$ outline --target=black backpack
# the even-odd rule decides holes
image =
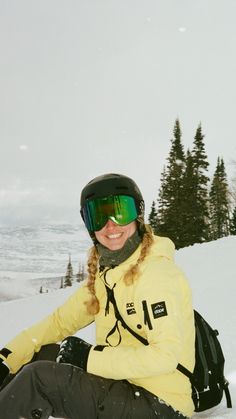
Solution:
[[[192,373],[179,363],[177,369],[189,378],[192,386],[192,397],[195,407],[195,412],[200,412],[211,408],[217,405],[221,402],[224,393],[225,393],[228,408],[232,407],[228,381],[224,378],[224,365],[225,361],[222,349],[218,337],[218,331],[213,329],[196,310],[194,310],[195,328],[196,332],[195,345],[195,356],[196,360],[193,373]]]
[[[194,310],[195,328],[196,332],[195,345],[195,356],[196,360],[193,373],[180,364],[176,365],[178,370],[189,378],[192,386],[192,397],[195,408],[195,412],[200,412],[211,408],[217,405],[221,402],[224,392],[226,396],[227,407],[231,409],[232,405],[229,389],[229,384],[224,375],[224,365],[225,361],[222,349],[218,337],[218,331],[211,328],[211,327],[198,312]],[[114,294],[114,290],[106,286],[108,301],[112,303],[113,305],[116,318],[116,323],[112,330],[109,333],[106,340],[109,344],[108,338],[118,329],[119,331],[118,322],[136,338],[145,345],[149,344],[147,340],[138,334],[128,326],[121,316],[117,306]],[[120,343],[120,337],[118,344]]]

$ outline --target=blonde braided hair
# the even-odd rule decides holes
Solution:
[[[90,252],[87,263],[88,277],[88,281],[87,286],[90,292],[91,296],[90,300],[85,302],[87,309],[88,313],[94,315],[98,313],[99,311],[99,302],[95,294],[95,283],[96,275],[98,267],[98,263],[99,257],[98,252],[96,246],[93,246]]]
[[[124,276],[124,281],[126,285],[132,285],[135,280],[138,276],[140,272],[140,264],[142,263],[149,252],[152,244],[154,240],[153,237],[151,228],[148,224],[145,227],[145,232],[143,236],[140,255],[136,263],[130,267]]]
[[[95,294],[95,283],[96,275],[98,268],[99,255],[95,245],[91,250],[89,255],[87,264],[88,268],[88,281],[87,286],[90,292],[91,296],[90,300],[85,303],[87,307],[88,313],[94,315],[99,312],[99,302]],[[142,241],[141,246],[141,250],[140,255],[136,263],[130,267],[124,276],[124,281],[127,286],[132,284],[138,276],[140,272],[140,265],[144,260],[149,252],[153,242],[154,241],[151,228],[149,225],[145,225],[145,230]]]

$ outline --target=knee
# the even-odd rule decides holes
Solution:
[[[31,373],[33,371],[37,371],[39,369],[43,368],[43,363],[44,365],[45,361],[37,361],[30,363],[23,366],[22,371],[22,372],[27,373]]]
[[[39,378],[40,376],[41,380],[44,376],[46,377],[50,376],[50,373],[51,369],[55,363],[50,361],[36,361],[29,364],[25,365],[22,369],[20,373],[21,376],[26,377],[34,377]]]
[[[32,374],[35,367],[35,362],[34,364],[32,363],[33,364],[28,364],[23,366],[19,374],[22,376],[29,375],[31,375]]]
[[[54,390],[58,387],[66,388],[67,386],[70,387],[71,383],[75,377],[78,379],[82,371],[84,374],[84,371],[72,366],[67,364],[59,364],[55,362],[51,361],[36,361],[25,366],[22,370],[20,374],[23,379],[29,380],[33,383],[37,383],[41,386],[45,386],[49,389],[54,389]]]

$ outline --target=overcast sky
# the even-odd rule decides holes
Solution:
[[[142,190],[149,210],[152,200],[157,197],[160,175],[169,151],[175,119],[179,118],[182,130],[184,148],[191,147],[197,127],[201,121],[211,174],[214,170],[218,154],[224,158],[229,178],[233,172],[232,159],[236,159],[235,124],[236,80],[236,0],[19,0],[0,0],[0,209],[3,213],[16,214],[51,214],[66,202],[68,207],[77,209],[81,187],[94,176],[111,171],[126,174],[134,178]]]

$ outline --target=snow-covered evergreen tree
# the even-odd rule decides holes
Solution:
[[[78,273],[77,271],[76,277],[76,281],[79,282],[83,281],[85,278],[85,271],[84,264],[80,263],[79,266]]]
[[[69,259],[67,267],[66,274],[64,278],[64,287],[71,286],[72,286],[73,276],[73,270],[71,261],[71,257],[69,254]]]
[[[177,248],[182,247],[181,231],[182,223],[181,207],[183,202],[183,183],[182,185],[185,162],[185,157],[181,137],[182,135],[178,118],[175,122],[173,133],[174,137],[171,141],[171,147],[169,155],[167,159],[167,167],[163,172],[158,204],[157,219],[157,223],[156,230],[158,234],[167,236],[173,240]]]
[[[197,190],[197,182],[196,177],[194,174],[194,169],[193,158],[190,151],[188,149],[186,157],[186,166],[185,171],[183,177],[183,200],[181,208],[182,212],[182,216],[183,222],[182,221],[181,247],[189,246],[197,242],[198,238],[197,212],[196,210]]]
[[[208,199],[208,186],[209,178],[207,173],[209,164],[207,160],[207,156],[205,150],[204,140],[204,136],[202,133],[202,129],[201,124],[198,125],[194,139],[194,144],[192,152],[193,166],[194,171],[193,174],[194,177],[193,182],[195,189],[196,187],[195,204],[195,221],[194,238],[193,236],[194,243],[199,243],[204,242],[209,240],[209,222]]]
[[[160,235],[164,235],[165,233],[165,215],[166,209],[168,205],[168,200],[166,183],[167,175],[166,167],[164,165],[163,171],[161,174],[161,183],[159,191],[157,205],[155,208],[156,209],[155,224],[153,222],[153,231]]]
[[[154,232],[156,231],[157,217],[157,212],[156,205],[155,201],[152,202],[151,211],[148,217],[148,221],[152,228]]]
[[[211,186],[210,193],[210,217],[211,225],[210,223],[211,235],[211,239],[214,240],[226,236],[230,234],[230,215],[229,207],[230,209],[229,194],[228,185],[224,162],[222,158],[218,157],[216,167]]]
[[[231,220],[230,225],[230,232],[232,235],[236,235],[236,206],[235,206],[233,211]]]

